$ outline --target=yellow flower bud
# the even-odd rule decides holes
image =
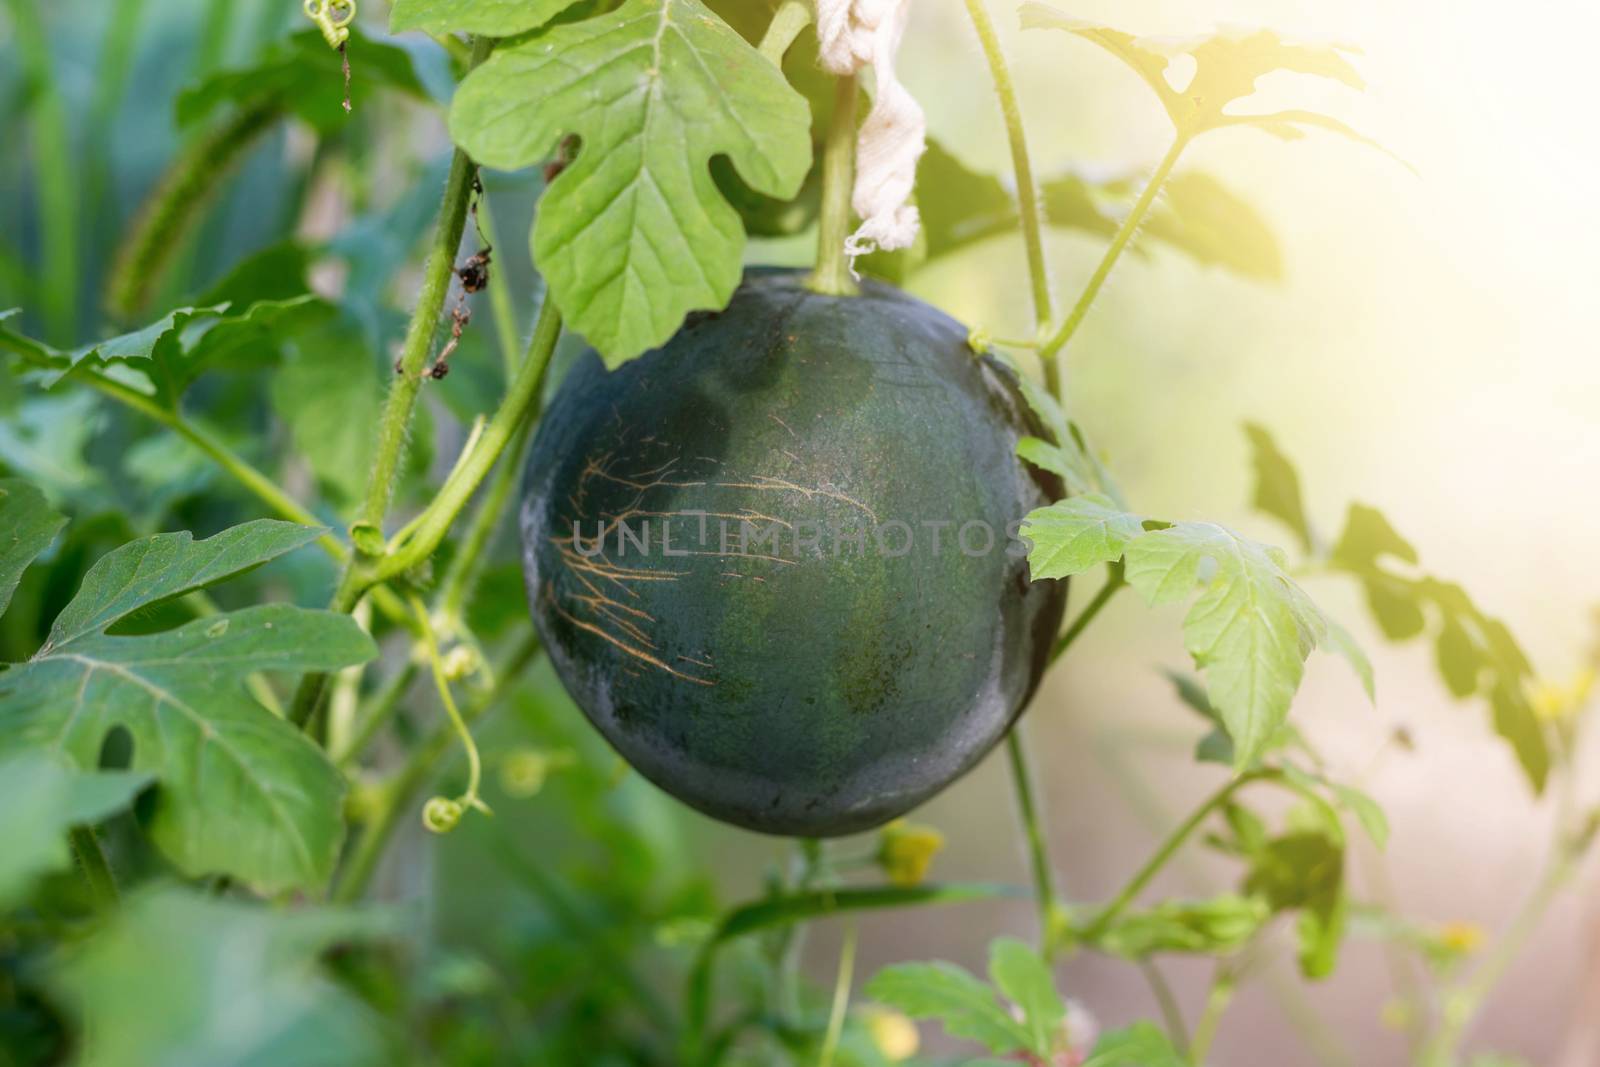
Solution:
[[[920,1045],[920,1036],[915,1023],[907,1016],[889,1008],[873,1007],[864,1010],[864,1020],[871,1039],[878,1052],[889,1062],[899,1062],[907,1060],[917,1053]]]
[[[1462,955],[1470,954],[1478,950],[1486,939],[1486,934],[1482,926],[1476,923],[1467,921],[1451,921],[1442,925],[1437,932],[1439,943],[1449,951]]]
[[[880,830],[880,843],[877,862],[893,885],[905,887],[916,886],[923,881],[934,857],[943,847],[945,842],[941,833],[934,828],[896,819]]]

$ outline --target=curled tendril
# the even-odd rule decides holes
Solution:
[[[467,789],[461,796],[453,799],[439,796],[434,797],[425,804],[423,812],[423,826],[436,833],[446,833],[454,829],[467,809],[475,809],[487,815],[493,812],[479,797],[482,771],[480,753],[450,691],[448,674],[438,646],[431,617],[426,607],[416,595],[408,598],[418,622],[424,648],[441,701],[466,753],[469,772]]]
[[[444,834],[454,830],[463,813],[463,807],[460,802],[441,796],[436,796],[427,801],[423,809],[422,820],[426,829],[437,834]]]
[[[356,16],[356,0],[304,0],[303,9],[306,16],[317,24],[330,48],[339,49],[348,41],[350,34],[349,28]]]

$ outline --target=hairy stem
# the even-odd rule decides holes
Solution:
[[[1023,725],[1019,720],[1007,735],[1006,744],[1016,799],[1025,834],[1039,922],[1039,941],[1042,955],[1048,960],[1053,957],[1060,943],[1060,937],[1068,922],[1058,898],[1045,834],[1043,829],[1022,735]]]
[[[781,68],[785,54],[799,35],[812,20],[811,7],[805,0],[786,0],[774,14],[759,46],[760,53],[776,66]]]
[[[1061,657],[1071,646],[1118,591],[1126,586],[1124,564],[1119,560],[1109,564],[1106,582],[1087,606],[1083,609],[1057,641],[1051,652],[1051,662]]]
[[[71,829],[68,839],[88,887],[91,900],[97,913],[108,911],[117,904],[119,896],[115,880],[102,846],[93,826],[78,826]]]
[[[1041,337],[1046,334],[1054,317],[1041,229],[1042,215],[1015,85],[985,0],[966,0],[966,6],[989,66],[1007,131],[1016,182],[1022,232],[1028,265],[1037,330]],[[1044,366],[1048,386],[1053,394],[1058,392],[1058,368],[1054,361],[1047,361]]]
[[[372,470],[357,519],[380,531],[393,497],[396,475],[403,457],[418,394],[454,274],[455,258],[461,242],[477,169],[465,152],[455,151],[441,204],[433,242],[423,268],[423,280],[396,366],[397,374],[381,415]],[[482,63],[492,49],[494,39],[481,37],[474,42],[472,66]]]
[[[525,359],[496,412],[477,441],[409,529],[409,535],[391,545],[388,554],[379,561],[373,573],[379,582],[412,568],[433,553],[481,483],[514,439],[519,439],[538,403],[540,387],[561,329],[561,316],[553,300],[546,296]]]
[[[825,142],[822,170],[822,189],[816,264],[808,284],[813,291],[826,295],[840,296],[855,295],[857,287],[851,275],[845,244],[851,232],[851,198],[855,167],[856,112],[858,89],[855,75],[836,78],[834,111]]]
[[[371,472],[353,530],[364,531],[371,540],[379,538],[393,496],[397,472],[401,464],[421,383],[454,273],[455,257],[461,242],[477,169],[465,152],[459,149],[454,152],[430,250],[424,264],[423,280],[396,366],[398,372],[381,413]],[[346,562],[330,603],[330,609],[348,615],[374,581],[368,572],[367,542],[358,537],[355,551]],[[303,728],[311,724],[327,689],[328,674],[312,673],[302,679],[290,709],[290,721]],[[481,36],[474,41],[471,64],[474,68],[486,59],[494,46],[494,39]]]
[[[245,106],[221,126],[193,142],[178,155],[145,200],[118,249],[106,283],[105,303],[112,316],[125,321],[136,318],[182,245],[184,239],[220,187],[222,178],[242,159],[246,150],[281,118],[284,109],[275,95]]]
[[[1061,327],[1040,350],[1040,358],[1048,364],[1054,362],[1079,328],[1115,265],[1134,237],[1191,138],[1190,133],[1180,130],[1131,210],[1122,223],[1071,312]]]
[[[79,269],[79,242],[76,168],[73,164],[66,107],[51,67],[51,51],[38,0],[9,0],[17,49],[30,101],[30,127],[35,168],[34,189],[41,221],[42,303],[52,341],[66,345],[75,339]]]
[[[407,809],[440,760],[449,752],[456,737],[456,726],[449,721],[438,725],[432,733],[411,751],[407,761],[384,787],[378,808],[364,828],[333,892],[333,900],[343,903],[353,902],[362,896],[397,826],[400,813]],[[495,683],[461,711],[461,721],[468,727],[490,711],[539,651],[537,636],[530,632],[494,672]]]

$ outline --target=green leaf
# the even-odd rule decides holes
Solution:
[[[615,366],[669,339],[690,310],[723,308],[740,280],[744,236],[738,215],[717,190],[707,164],[713,155],[726,154],[748,186],[765,195],[788,198],[797,192],[812,162],[808,104],[770,63],[696,0],[628,0],[616,11],[585,21],[553,26],[525,41],[504,47],[463,82],[452,106],[450,126],[454,140],[483,164],[508,169],[525,167],[549,156],[565,133],[582,139],[578,158],[548,187],[533,229],[533,253],[566,320]]]
[[[1304,509],[1299,478],[1292,464],[1279,449],[1268,431],[1257,423],[1245,423],[1245,430],[1250,442],[1256,478],[1252,506],[1280,520],[1295,533],[1305,552],[1312,552],[1314,538]]]
[[[1456,615],[1446,616],[1436,641],[1436,659],[1438,668],[1451,694],[1460,700],[1473,695],[1479,690],[1481,673],[1487,664],[1486,659]]]
[[[96,767],[107,733],[125,727],[134,743],[131,767],[154,775],[159,785],[150,836],[181,870],[194,877],[221,871],[267,893],[293,888],[318,889],[330,876],[342,834],[342,780],[318,746],[245,694],[244,678],[257,671],[328,671],[366,661],[376,653],[370,638],[347,616],[274,603],[198,620],[172,630],[139,636],[116,636],[105,630],[132,614],[244,572],[316,539],[321,530],[261,519],[195,543],[187,533],[157,535],[116,548],[88,571],[78,594],[57,617],[45,645],[32,659],[0,674],[0,751],[44,750],[62,755],[83,769]]]
[[[819,917],[853,912],[915,906],[951,904],[1024,896],[1014,887],[979,883],[955,883],[951,884],[927,884],[910,887],[889,886],[838,890],[833,889],[793,894],[741,906],[728,914],[719,925],[713,941],[719,943],[762,930],[776,928]]]
[[[1030,0],[1019,8],[1023,29],[1061,29],[1093,42],[1113,55],[1135,72],[1165,104],[1175,94],[1164,78],[1171,59],[1165,52],[1127,33],[1078,19],[1037,0]]]
[[[27,566],[49,546],[66,522],[65,517],[52,509],[39,491],[28,483],[19,479],[0,479],[0,614],[4,613]]]
[[[922,223],[918,246],[894,253],[878,252],[862,258],[857,265],[862,272],[899,284],[921,265],[959,252],[981,242],[1019,230],[1021,213],[1011,191],[996,176],[974,170],[931,138],[917,170],[916,199]],[[1269,228],[1245,201],[1210,175],[1189,170],[1171,178],[1143,230],[1144,235],[1202,263],[1221,266],[1250,278],[1275,279],[1281,275],[1281,253]],[[1121,224],[1116,209],[1127,211],[1139,191],[1139,183],[1124,175],[1098,179],[1070,172],[1043,179],[1039,187],[1044,219],[1050,227],[1110,237]]]
[[[210,287],[196,302],[202,305],[227,305],[246,308],[260,301],[287,301],[304,295],[312,291],[308,279],[312,261],[312,251],[296,241],[285,241],[267,247],[237,262],[223,278]]]
[[[1380,850],[1386,848],[1390,832],[1387,816],[1377,801],[1364,791],[1351,786],[1331,782],[1331,787],[1341,804],[1355,816],[1365,831]]]
[[[1419,561],[1416,549],[1400,535],[1377,509],[1361,504],[1351,504],[1344,529],[1330,557],[1330,561],[1337,566],[1356,571],[1368,570],[1387,556],[1414,565]]]
[[[1048,1055],[1054,1037],[1066,1017],[1066,1008],[1058,993],[1049,967],[1031,947],[1013,938],[1000,938],[990,945],[989,976],[997,988],[1020,1008],[1031,1036],[1030,1050],[1041,1056]]]
[[[6,845],[0,852],[0,909],[12,905],[40,875],[66,868],[72,860],[65,833],[74,826],[93,824],[128,806],[135,795],[151,781],[148,775],[129,772],[86,773],[66,766],[41,753],[24,753],[0,758],[0,821],[0,838]]]
[[[1122,557],[1127,546],[1143,533],[1142,518],[1119,509],[1106,495],[1087,493],[1034,510],[1025,518],[1022,531],[1031,544],[1028,553],[1031,576],[1034,580],[1068,577],[1086,572],[1098,564],[1112,562]]]
[[[541,26],[573,4],[576,0],[396,0],[391,10],[389,28],[390,34],[418,30],[433,34],[464,33],[504,38],[514,36]]]
[[[373,430],[380,420],[383,392],[376,362],[357,329],[342,320],[301,334],[290,346],[290,356],[271,379],[270,394],[273,408],[288,426],[297,451],[306,458],[320,485],[329,491],[333,501],[343,506],[357,501],[364,493],[375,445]]]
[[[340,53],[330,48],[317,30],[311,28],[270,44],[251,66],[222,70],[179,94],[176,104],[177,124],[185,128],[205,119],[227,103],[248,104],[269,101],[302,119],[324,136],[340,131],[351,121],[343,106],[343,78]],[[350,85],[352,109],[359,112],[377,89],[395,90],[418,99],[428,98],[407,50],[372,39],[352,25],[348,51],[357,72]]]
[[[1200,264],[1218,266],[1246,278],[1270,282],[1281,281],[1283,274],[1282,252],[1271,228],[1249,203],[1210,174],[1191,170],[1172,175],[1163,186],[1160,201],[1140,232],[1143,239],[1160,241],[1190,257]]]
[[[1243,768],[1259,758],[1285,719],[1310,650],[1328,639],[1328,620],[1284,570],[1282,553],[1213,524],[1189,522],[1144,534],[1126,546],[1126,578],[1152,606],[1186,600],[1199,586],[1202,592],[1184,620],[1185,645],[1204,675],[1210,700],[1235,744],[1235,766]]]
[[[0,318],[0,347],[9,348],[43,371],[38,381],[48,388],[81,368],[103,368],[113,363],[123,364],[147,378],[158,401],[173,409],[189,385],[205,370],[217,366],[250,367],[276,359],[279,338],[290,331],[327,317],[333,311],[329,305],[308,293],[285,300],[258,301],[235,312],[227,304],[177,309],[139,330],[72,350],[59,350],[9,330]]]
[[[1343,54],[1353,49],[1336,45],[1310,45],[1287,42],[1271,30],[1231,30],[1200,38],[1141,38],[1071,16],[1037,0],[1031,0],[1021,8],[1023,28],[1061,29],[1095,43],[1135,71],[1162,103],[1175,127],[1190,134],[1227,125],[1260,124],[1273,128],[1274,132],[1306,125],[1334,128],[1358,137],[1342,123],[1321,114],[1303,110],[1283,111],[1267,117],[1227,113],[1228,104],[1254,95],[1259,78],[1282,70],[1321,77],[1363,90],[1363,79]],[[1187,84],[1176,88],[1167,80],[1172,61],[1184,55],[1193,58],[1193,73]]]
[[[1185,672],[1167,669],[1163,669],[1163,673],[1173,685],[1181,702],[1215,725],[1221,726],[1221,719],[1211,704],[1203,686],[1197,678]]]
[[[1374,571],[1362,578],[1362,586],[1369,609],[1386,639],[1397,642],[1408,640],[1422,633],[1426,626],[1426,619],[1416,586],[1412,583],[1394,579],[1388,575]]]
[[[105,423],[100,397],[85,391],[55,394],[31,393],[16,409],[0,421],[0,460],[15,474],[23,476],[53,496],[76,502],[80,497],[92,497],[106,484],[105,472],[88,462],[88,446]],[[0,350],[5,347],[6,334],[0,328]]]
[[[1108,953],[1130,959],[1142,959],[1159,952],[1168,952],[1224,955],[1236,951],[1252,938],[1271,915],[1267,903],[1256,897],[1225,894],[1207,900],[1193,901],[1167,901],[1150,910],[1125,914],[1099,937],[1098,946]]]
[[[1503,677],[1496,684],[1490,694],[1493,727],[1500,736],[1509,742],[1536,792],[1542,792],[1548,778],[1551,757],[1543,726],[1522,688],[1512,680]]]
[[[1369,658],[1354,638],[1341,624],[1331,617],[1323,613],[1322,621],[1326,629],[1323,643],[1327,649],[1343,657],[1356,674],[1369,700],[1375,702],[1375,673]]]
[[[1245,880],[1245,892],[1261,896],[1275,913],[1298,909],[1301,913],[1297,924],[1302,972],[1313,979],[1331,974],[1343,934],[1347,910],[1343,888],[1344,852],[1342,840],[1322,831],[1307,829],[1289,833],[1274,839],[1259,853]]]
[[[1171,1041],[1159,1027],[1149,1022],[1137,1022],[1127,1027],[1102,1034],[1081,1067],[1189,1067],[1189,1059],[1172,1046]]]
[[[939,961],[930,963],[906,963],[893,965],[882,970],[866,985],[865,992],[870,997],[917,1019],[937,1019],[952,1036],[976,1041],[997,1054],[1031,1050],[1033,1037],[1028,1028],[1014,1019],[999,1002],[993,990],[963,969],[951,963]]]
[[[1062,447],[1038,437],[1026,436],[1018,440],[1016,451],[1018,457],[1035,466],[1062,478],[1069,494],[1076,495],[1093,492],[1094,478],[1086,459],[1072,446]]]
[[[337,943],[390,936],[395,925],[391,917],[320,909],[269,909],[171,888],[131,899],[112,924],[55,967],[51,982],[93,1036],[74,1061],[85,1067],[198,1067],[202,1065],[328,1067],[390,1062],[380,1018],[344,984],[332,980],[318,964],[318,956]]]

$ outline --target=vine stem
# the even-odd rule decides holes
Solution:
[[[539,389],[562,327],[561,314],[547,294],[521,367],[496,412],[477,441],[416,520],[408,526],[409,534],[390,546],[388,553],[378,562],[372,577],[381,582],[412,568],[432,554],[481,483],[514,438],[518,436],[538,402]]]
[[[337,766],[343,768],[350,767],[394,715],[419,670],[416,661],[409,660],[375,693],[358,710],[350,737],[344,747],[331,753]]]
[[[434,239],[424,265],[423,280],[396,366],[398,373],[381,412],[372,467],[364,497],[351,530],[356,550],[345,562],[329,608],[348,615],[373,582],[369,572],[371,543],[378,540],[393,496],[397,474],[408,437],[425,366],[431,350],[454,273],[455,258],[463,236],[477,168],[459,147],[454,153],[437,220]],[[303,729],[311,724],[327,690],[328,674],[314,673],[303,677],[290,708],[290,721]],[[469,67],[480,65],[494,48],[494,38],[475,38]]]
[[[1015,85],[985,0],[966,0],[966,6],[991,72],[1007,132],[1017,187],[1020,219],[1030,278],[1037,331],[1041,338],[1047,334],[1054,317],[1047,265],[1043,248],[1040,204]],[[1053,360],[1044,363],[1047,386],[1053,394],[1059,393],[1059,368]]]
[[[1123,563],[1119,559],[1108,566],[1107,580],[1088,605],[1084,608],[1058,640],[1051,653],[1051,663],[1061,657],[1116,594],[1127,585]]]
[[[856,114],[858,87],[854,74],[836,78],[834,108],[824,147],[821,202],[816,264],[808,282],[810,290],[824,295],[849,296],[858,292],[844,247],[851,230],[851,196],[855,165]]]
[[[445,722],[409,753],[407,761],[382,788],[377,810],[368,821],[332,893],[333,902],[352,903],[362,896],[398,824],[398,816],[409,804],[438,763],[449,751],[456,735],[454,723]],[[495,683],[462,711],[461,720],[469,727],[490,710],[539,652],[537,635],[530,633],[494,672]]]
[[[1556,896],[1575,874],[1580,854],[1564,840],[1557,843],[1555,854],[1531,896],[1524,903],[1491,954],[1463,986],[1446,992],[1442,1002],[1443,1022],[1418,1056],[1419,1067],[1453,1067],[1457,1063],[1459,1047],[1486,1000],[1537,929]]]
[[[1074,336],[1117,262],[1137,232],[1193,134],[1181,128],[1133,207],[1122,223],[1075,305],[1060,329],[1040,348],[1040,358],[1048,365],[1057,361],[1057,357]]]
[[[1110,902],[1104,906],[1080,933],[1080,940],[1091,942],[1097,940],[1135,899],[1203,822],[1245,786],[1258,781],[1278,779],[1281,775],[1275,770],[1263,768],[1245,773],[1233,779],[1215,792],[1171,832],[1155,853]]]
[[[466,754],[468,765],[468,782],[465,794],[457,801],[465,808],[476,808],[487,811],[479,797],[482,774],[481,756],[468,724],[463,717],[451,692],[449,678],[446,673],[427,608],[419,597],[413,594],[408,599],[418,620],[430,669],[440,700],[449,721]]]
[[[1060,935],[1067,929],[1068,919],[1059,902],[1054,883],[1054,875],[1022,736],[1023,725],[1019,720],[1007,734],[1006,743],[1019,813],[1025,832],[1038,916],[1041,952],[1047,961],[1052,959],[1060,943]]]
[[[818,1059],[818,1067],[832,1067],[841,1036],[850,997],[857,941],[857,926],[852,922],[847,926],[840,952],[837,974],[825,1037]]]
[[[1223,1016],[1232,999],[1236,985],[1234,977],[1225,964],[1219,964],[1209,992],[1206,1004],[1189,1042],[1189,1058],[1194,1067],[1203,1067]]]
[[[454,273],[455,257],[462,239],[477,167],[463,150],[455,150],[432,245],[424,266],[423,281],[396,366],[398,372],[382,412],[372,470],[357,521],[380,531],[393,496],[396,474],[404,451],[422,379]],[[494,45],[494,39],[480,36],[474,43],[470,66],[475,67],[487,58]]]
[[[804,0],[786,0],[774,14],[758,47],[759,52],[775,65],[781,68],[784,56],[798,36],[812,20],[811,6]]]
[[[1138,965],[1156,1000],[1167,1033],[1175,1048],[1181,1053],[1186,1052],[1188,1045],[1188,1032],[1181,1009],[1170,985],[1152,958],[1138,960]]]
[[[89,889],[91,899],[97,912],[106,912],[117,904],[119,897],[115,879],[102,846],[94,829],[89,826],[78,826],[72,828],[69,834],[69,841]]]

